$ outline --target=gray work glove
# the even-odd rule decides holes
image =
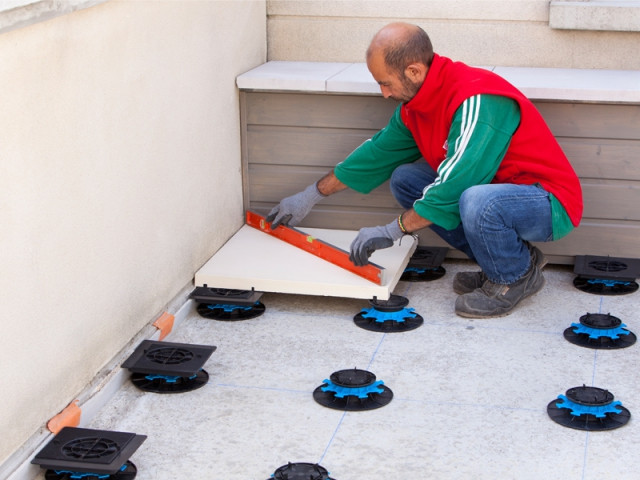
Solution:
[[[404,235],[396,219],[392,222],[384,226],[368,227],[362,228],[350,246],[350,260],[357,266],[362,266],[366,265],[371,254],[376,250],[391,247],[393,243]]]
[[[285,198],[281,200],[279,204],[270,211],[266,218],[267,222],[271,223],[271,229],[275,229],[280,225],[294,226],[300,223],[307,215],[315,204],[325,197],[318,191],[316,183],[314,183],[301,192]]]

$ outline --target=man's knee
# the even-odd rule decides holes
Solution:
[[[477,219],[486,208],[486,204],[489,199],[487,185],[477,185],[469,188],[462,193],[459,202],[460,213],[463,224],[471,223],[475,219]]]
[[[404,164],[397,167],[392,173],[390,179],[390,185],[393,191],[394,188],[401,188],[406,185],[408,177],[411,175],[409,171],[409,164]]]

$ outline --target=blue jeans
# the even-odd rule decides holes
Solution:
[[[531,262],[529,249],[525,241],[536,242],[545,242],[553,239],[551,208],[548,192],[536,185],[495,184],[473,186],[464,191],[459,200],[461,224],[453,230],[447,230],[434,224],[429,227],[449,244],[465,253],[470,259],[475,260],[492,282],[502,284],[511,284],[518,280],[528,271]],[[413,163],[402,165],[393,172],[390,182],[391,192],[403,208],[410,209],[416,200],[422,198],[424,188],[435,180],[438,174],[422,159]]]

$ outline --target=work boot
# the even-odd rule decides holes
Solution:
[[[538,265],[532,264],[529,270],[522,278],[509,285],[497,284],[487,279],[482,286],[472,292],[460,295],[456,300],[455,311],[459,316],[473,318],[486,318],[502,316],[510,313],[519,302],[541,290],[546,282]]]
[[[459,272],[454,276],[453,285],[454,292],[458,294],[464,294],[469,293],[482,286],[487,279],[487,277],[481,270],[476,272]],[[536,265],[541,269],[546,265],[547,260],[542,252],[536,247],[527,242],[525,242],[529,249],[531,256],[531,263]]]
[[[454,276],[453,287],[454,292],[458,294],[464,294],[472,292],[476,289],[482,287],[482,286],[488,278],[483,271],[472,272],[469,271],[465,272],[459,272]]]

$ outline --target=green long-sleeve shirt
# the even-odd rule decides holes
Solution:
[[[415,201],[414,208],[419,215],[446,229],[456,228],[460,224],[459,200],[462,193],[470,186],[491,183],[507,150],[512,136],[520,123],[520,113],[516,102],[506,97],[491,95],[476,95],[465,100],[454,115],[446,143],[443,147],[447,156],[438,167],[436,180],[424,190],[423,196]],[[411,133],[401,120],[399,105],[387,126],[357,148],[342,162],[335,167],[335,174],[339,180],[351,188],[362,193],[368,193],[388,179],[399,165],[416,161],[422,156]],[[562,205],[550,194],[554,236],[555,240],[569,232],[573,227]]]

